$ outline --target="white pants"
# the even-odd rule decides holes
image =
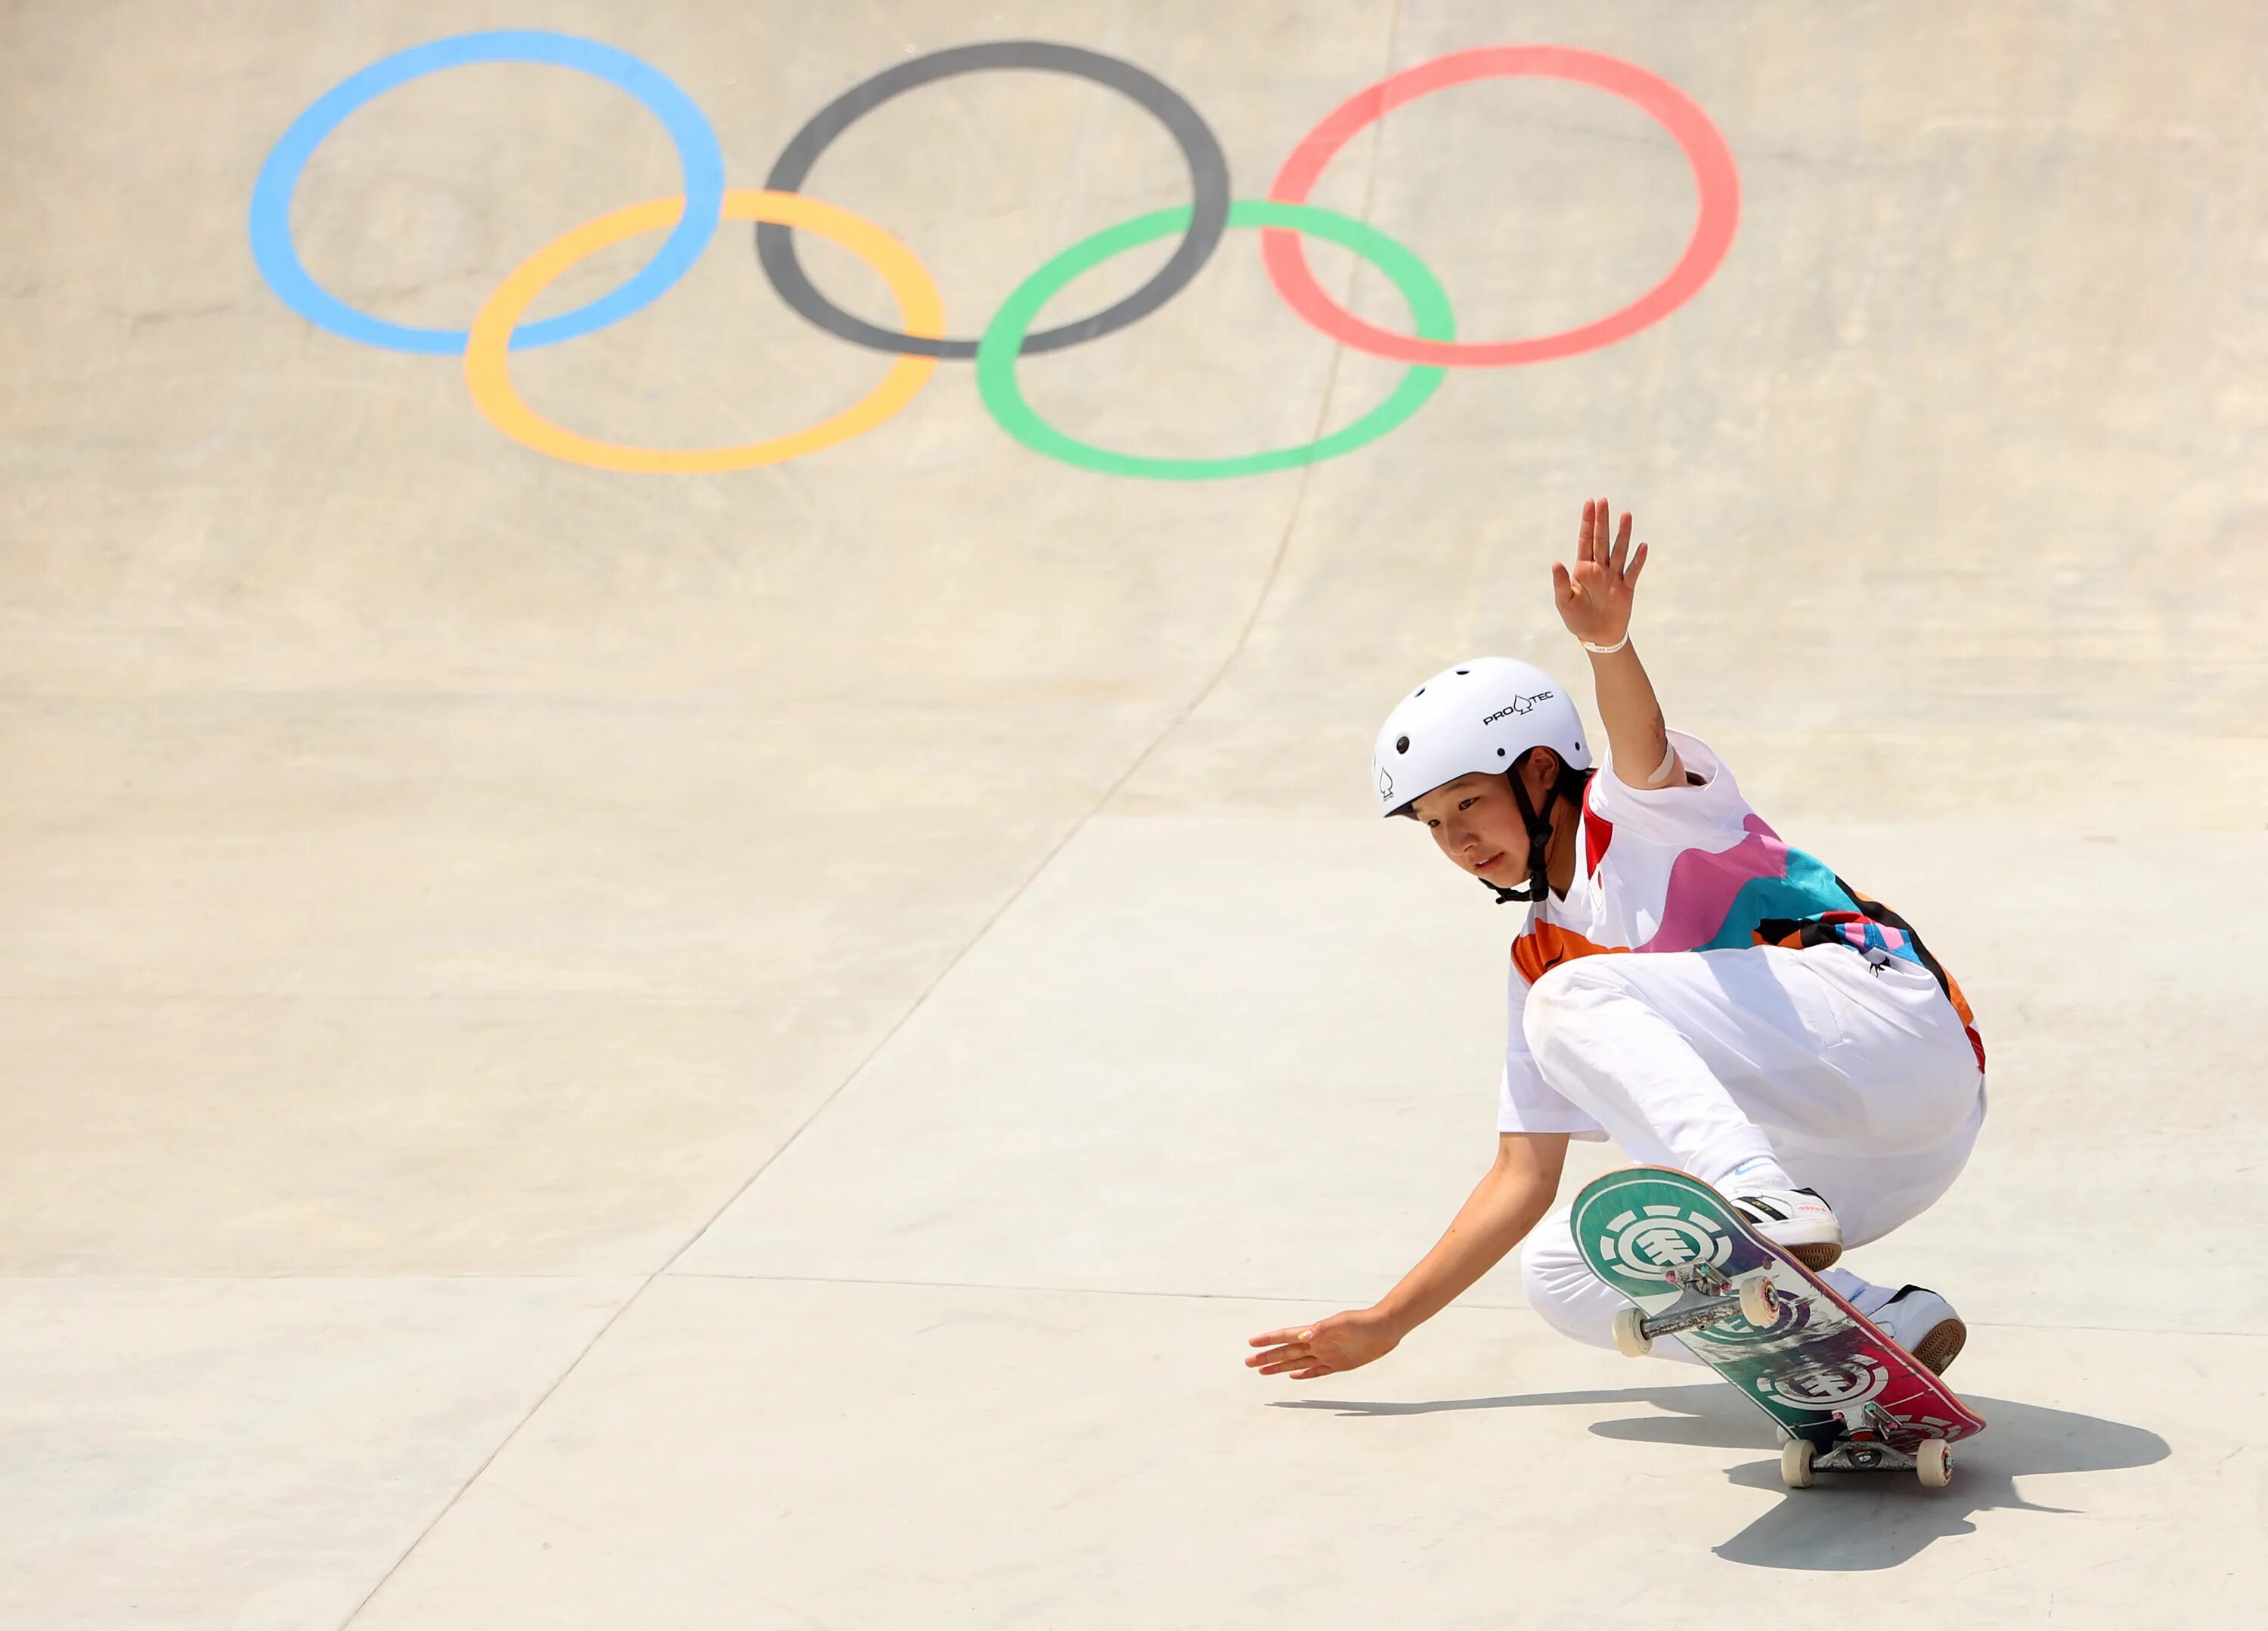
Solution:
[[[1524,1033],[1546,1084],[1595,1119],[1635,1161],[1678,1168],[1714,1185],[1752,1155],[1776,1159],[1798,1185],[1816,1189],[1837,1214],[1848,1247],[1875,1240],[1925,1210],[1949,1187],[1969,1156],[1985,1113],[1983,1076],[1960,1018],[1927,970],[1898,958],[1876,970],[1856,948],[1830,945],[1799,949],[1764,947],[1687,953],[1591,956],[1559,965],[1536,981],[1524,1007]],[[1611,1347],[1610,1320],[1624,1299],[1598,1280],[1576,1251],[1565,1207],[1539,1224],[1524,1248],[1523,1280],[1532,1307],[1557,1329],[1584,1342]],[[1838,1268],[1826,1277],[1866,1312],[1890,1295]],[[1654,1353],[1683,1359],[1682,1344],[1661,1343]]]

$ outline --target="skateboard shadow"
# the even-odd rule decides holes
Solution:
[[[1812,1571],[1864,1571],[1893,1568],[1911,1559],[1937,1539],[1974,1531],[1973,1513],[1999,1508],[2060,1515],[2074,1509],[2026,1500],[2016,1480],[2144,1466],[2166,1458],[2171,1449],[2159,1435],[2133,1425],[2002,1399],[1969,1396],[1990,1429],[1975,1441],[1956,1445],[1955,1481],[1945,1490],[1925,1489],[1911,1474],[1821,1475],[1814,1487],[1798,1492],[1783,1490],[1769,1425],[1716,1382],[1406,1403],[1310,1399],[1283,1401],[1280,1407],[1329,1410],[1346,1415],[1386,1416],[1458,1410],[1567,1406],[1643,1405],[1649,1413],[1594,1422],[1588,1430],[1604,1438],[1749,1451],[1756,1458],[1727,1468],[1731,1483],[1786,1496],[1713,1551],[1728,1561],[1759,1567]]]

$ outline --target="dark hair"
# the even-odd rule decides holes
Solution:
[[[1572,798],[1580,799],[1580,792],[1594,773],[1592,770],[1574,770],[1566,760],[1548,746],[1539,744],[1525,751],[1506,771],[1499,772],[1466,772],[1466,774],[1500,774],[1509,782],[1511,778],[1534,752],[1541,751],[1550,754],[1558,768],[1556,786],[1558,792]],[[1391,814],[1418,821],[1413,800]]]

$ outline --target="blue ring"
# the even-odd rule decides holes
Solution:
[[[378,347],[420,354],[462,354],[469,331],[419,328],[379,320],[346,305],[316,283],[300,262],[291,232],[290,210],[296,186],[313,151],[349,114],[392,88],[443,69],[475,63],[534,62],[575,69],[614,85],[637,100],[660,120],[681,155],[686,203],[679,222],[645,267],[620,286],[582,307],[514,330],[513,350],[554,343],[592,332],[642,309],[674,286],[706,247],[718,223],[725,185],[724,160],[714,130],[699,107],[666,76],[634,56],[594,41],[549,31],[501,30],[468,33],[412,47],[382,59],[349,77],[310,106],[286,131],[266,159],[254,188],[249,221],[252,252],[264,278],[282,300],[310,322],[347,338]]]

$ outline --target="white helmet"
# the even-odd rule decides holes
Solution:
[[[1549,748],[1572,771],[1587,771],[1594,764],[1577,709],[1550,676],[1531,665],[1507,658],[1480,658],[1447,669],[1429,679],[1392,710],[1380,733],[1373,753],[1373,781],[1381,816],[1401,814],[1415,798],[1462,776],[1478,771],[1505,772],[1536,746]]]
[[[1470,661],[1432,677],[1395,708],[1381,728],[1373,753],[1375,787],[1382,816],[1403,813],[1415,798],[1469,773],[1508,772],[1534,748],[1549,748],[1562,760],[1562,770],[1537,811],[1518,778],[1507,778],[1528,836],[1529,876],[1522,889],[1510,889],[1482,880],[1500,904],[1543,901],[1548,896],[1547,859],[1553,808],[1562,794],[1580,798],[1583,779],[1593,764],[1577,710],[1549,675],[1530,665],[1502,657]]]

